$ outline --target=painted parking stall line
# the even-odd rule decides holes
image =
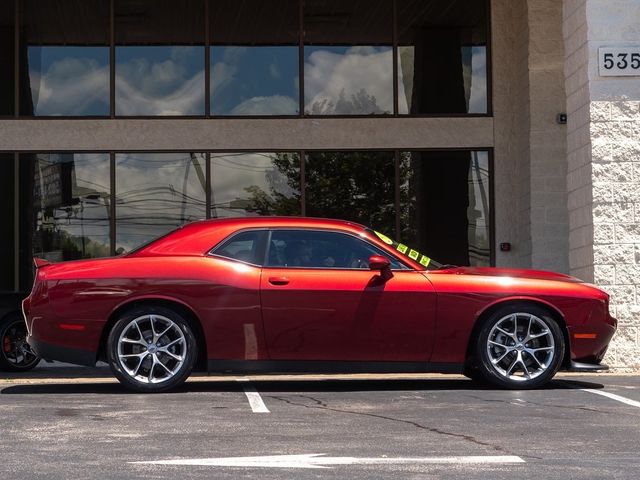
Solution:
[[[640,402],[615,394],[600,390],[594,389],[580,389],[583,391],[605,397],[622,403],[628,405],[640,408]]]
[[[300,455],[279,455],[269,456],[184,459],[128,462],[132,464],[165,465],[201,466],[236,467],[285,468],[317,469],[345,465],[409,465],[430,464],[434,465],[451,464],[485,465],[496,464],[515,464],[526,463],[520,456],[454,456],[430,457],[329,457],[324,454],[302,454]]]
[[[247,383],[243,386],[243,390],[246,396],[253,413],[270,413],[269,409],[266,406],[260,395],[257,391],[252,385],[248,383],[250,380],[246,378],[241,378],[236,380],[240,382]]]

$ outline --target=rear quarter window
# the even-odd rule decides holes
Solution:
[[[259,231],[248,231],[236,233],[231,237],[212,249],[210,254],[242,262],[261,266],[264,249],[264,240],[266,237],[266,231],[261,230]]]

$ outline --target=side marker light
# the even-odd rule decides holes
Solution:
[[[593,339],[597,338],[597,334],[593,333],[576,333],[575,335],[574,333],[574,338],[579,339]]]
[[[76,324],[69,324],[61,323],[60,325],[59,323],[59,328],[63,330],[78,331],[82,331],[86,330],[84,325]]]

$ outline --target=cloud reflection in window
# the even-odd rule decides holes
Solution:
[[[298,111],[298,48],[294,46],[256,46],[248,47],[226,46],[211,46],[211,87],[212,103],[211,110],[214,115],[296,115]]]
[[[125,153],[116,155],[116,248],[118,252],[130,250],[185,223],[205,218],[206,211],[205,204],[205,155],[201,153],[185,153]]]
[[[204,47],[182,46],[153,46],[149,47],[127,46],[116,47],[116,115],[122,116],[139,115],[152,116],[175,115],[204,115],[204,92],[205,88],[204,69]]]
[[[352,115],[391,114],[393,110],[393,59],[391,47],[356,46],[352,47],[312,47],[308,46],[304,48],[305,64],[304,69],[305,113],[315,115]]]
[[[28,50],[29,74],[33,114],[39,116],[109,116],[109,48],[105,47],[29,46]]]

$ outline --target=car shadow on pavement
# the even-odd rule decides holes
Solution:
[[[286,392],[364,392],[387,391],[506,391],[495,387],[462,378],[458,379],[391,379],[377,380],[361,379],[275,380],[258,380],[249,382],[254,388],[263,393]],[[0,383],[0,394],[130,394],[135,395],[140,393],[127,390],[118,383],[113,381],[105,382],[96,381],[84,382],[80,379],[62,383],[35,383],[15,385],[9,385],[3,388]],[[241,392],[247,383],[234,380],[218,379],[209,381],[205,378],[189,381],[180,387],[164,394],[177,394],[210,392],[214,393],[229,392]],[[603,384],[578,380],[568,380],[558,379],[552,381],[540,390],[599,389],[605,388]]]

